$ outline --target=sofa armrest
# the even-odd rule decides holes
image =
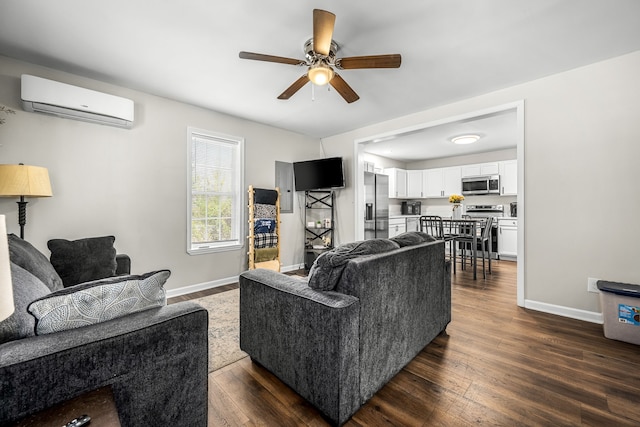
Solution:
[[[316,407],[335,423],[340,424],[350,417],[360,406],[359,387],[359,352],[358,348],[359,318],[359,300],[355,297],[334,292],[319,292],[308,287],[305,280],[269,270],[257,269],[242,273],[240,277],[240,347],[254,360],[273,373]]]
[[[131,274],[131,260],[129,256],[125,254],[117,254],[116,257],[117,268],[116,269],[116,275],[126,275]]]
[[[187,301],[175,304],[147,310],[102,323],[75,329],[13,341],[0,345],[0,393],[3,403],[0,407],[0,425],[17,419],[106,385],[111,385],[122,425],[148,426],[180,424],[206,426],[207,421],[208,365],[208,312],[199,305]]]

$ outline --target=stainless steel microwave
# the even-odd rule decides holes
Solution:
[[[462,195],[477,195],[500,194],[500,182],[499,175],[488,175],[486,176],[478,176],[462,178]]]

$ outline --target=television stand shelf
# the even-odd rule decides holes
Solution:
[[[334,240],[334,213],[335,195],[332,190],[310,190],[305,192],[305,251],[304,258],[305,270],[308,271],[317,257],[324,252],[333,248]]]

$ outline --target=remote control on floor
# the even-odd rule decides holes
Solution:
[[[62,427],[80,427],[85,426],[90,423],[91,418],[87,415],[82,415],[72,420],[67,424]]]

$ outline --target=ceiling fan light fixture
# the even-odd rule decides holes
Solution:
[[[468,135],[463,135],[457,136],[452,138],[451,141],[455,144],[463,145],[470,144],[477,142],[480,138],[480,136],[479,135],[471,134],[466,134]]]
[[[333,78],[335,74],[332,68],[324,64],[318,64],[310,67],[308,71],[308,77],[310,81],[316,85],[321,86],[326,85]]]

